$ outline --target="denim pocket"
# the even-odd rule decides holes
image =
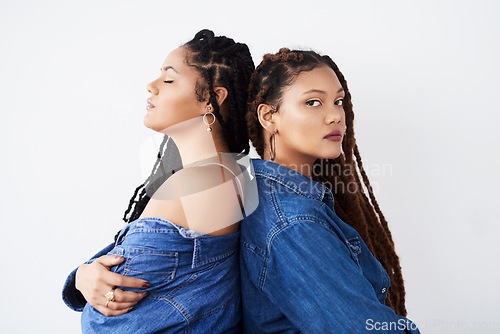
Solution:
[[[209,300],[211,295],[221,293],[221,291],[232,291],[240,294],[239,257],[235,254],[220,260],[204,264],[195,268],[189,268],[185,275],[181,274],[180,279],[182,276],[182,283],[178,285],[177,292],[184,291],[204,291],[203,296]],[[210,287],[208,291],[206,287]]]
[[[178,266],[178,252],[157,250],[144,248],[131,247],[125,250],[125,254],[124,255],[126,259],[123,266],[123,274],[129,276],[144,279],[150,282],[151,285],[156,285],[173,280]]]

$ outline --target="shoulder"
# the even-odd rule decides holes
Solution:
[[[234,230],[233,225],[241,221],[243,217],[240,204],[238,188],[233,180],[233,176],[229,171],[225,174],[226,169],[216,165],[207,165],[209,166],[192,167],[185,169],[181,172],[174,174],[173,181],[181,205],[183,210],[187,225],[192,229],[201,233],[217,235],[223,233],[224,229],[231,227],[230,230]]]
[[[231,186],[227,189],[234,188],[234,182],[235,178],[227,166],[223,167],[215,164],[211,165],[189,167],[181,170],[173,175],[169,180],[177,189],[180,196],[186,196],[194,193],[205,192],[210,193],[210,191],[215,191],[221,187],[226,183]]]
[[[305,196],[296,191],[296,187],[290,185],[271,178],[262,177],[258,177],[257,182],[259,198],[259,209],[265,212],[265,216],[270,219],[265,219],[268,224],[280,224],[286,222],[298,220],[302,219],[307,220],[315,219],[315,218],[324,205],[322,201]]]
[[[324,203],[315,199],[309,198],[297,193],[291,188],[279,182],[266,178],[257,178],[258,194],[258,207],[249,216],[245,218],[241,227],[241,238],[244,243],[254,245],[259,247],[263,250],[269,247],[269,243],[273,237],[282,230],[286,229],[295,224],[301,224],[312,223],[327,227],[328,225],[319,213],[323,211]]]
[[[286,248],[293,248],[297,246],[312,245],[317,244],[322,240],[329,240],[328,243],[332,240],[338,241],[340,245],[343,239],[339,232],[328,222],[312,214],[305,213],[301,215],[297,214],[278,221],[274,221],[269,216],[263,215],[261,211],[251,216],[251,220],[245,219],[241,227],[241,242],[242,248],[247,248],[259,254],[264,257],[268,257],[273,249],[285,247]]]
[[[307,243],[316,244],[320,243],[324,239],[333,239],[341,241],[335,230],[332,229],[330,224],[324,221],[311,217],[300,217],[281,225],[279,229],[277,229],[269,235],[268,244],[268,249],[275,247],[288,244],[303,244]]]

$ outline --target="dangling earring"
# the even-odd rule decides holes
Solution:
[[[269,153],[271,161],[274,162],[276,157],[276,140],[275,133],[271,135],[269,141]],[[272,145],[274,141],[274,148],[273,150]]]
[[[208,112],[203,115],[203,121],[207,126],[207,131],[210,132],[212,131],[211,125],[214,124],[215,120],[216,119],[214,114],[212,112],[212,107],[210,106],[209,105],[206,109],[207,111]],[[213,119],[211,123],[208,123],[206,117],[206,116],[210,114],[213,118]]]

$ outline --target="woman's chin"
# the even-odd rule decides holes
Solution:
[[[143,122],[144,126],[150,129],[154,130],[152,126],[149,121],[148,122],[147,116],[145,116]]]
[[[323,152],[325,153],[320,155],[316,158],[319,159],[325,160],[328,159],[334,159],[338,158],[341,154],[342,153],[340,150],[332,152],[331,150],[328,152]]]
[[[155,124],[155,122],[153,122],[149,114],[146,114],[144,117],[143,122],[144,126],[148,128],[157,132],[162,132],[163,128],[158,127],[158,124]]]

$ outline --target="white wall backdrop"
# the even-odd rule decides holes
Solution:
[[[203,27],[249,44],[257,64],[265,52],[274,52],[283,46],[311,48],[333,56],[349,82],[355,108],[357,140],[380,205],[389,222],[403,266],[409,315],[424,333],[499,333],[500,264],[497,244],[500,232],[498,205],[500,124],[498,94],[500,79],[499,1],[247,1],[0,1],[0,135],[1,150],[0,247],[0,333],[79,333],[79,315],[65,307],[60,296],[64,279],[71,270],[109,242],[122,225],[121,218],[135,187],[140,184],[152,165],[144,153],[154,160],[153,132],[142,125],[148,95],[144,86],[158,75],[158,69],[168,52],[190,39]]]

